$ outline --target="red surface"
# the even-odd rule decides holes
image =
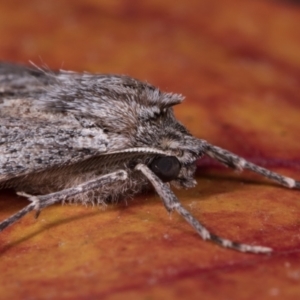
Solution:
[[[300,34],[299,29],[300,7],[284,1],[191,0],[180,3],[172,1],[20,1],[15,0],[0,4],[0,56],[3,61],[46,63],[49,67],[126,74],[148,81],[166,90],[184,94],[187,100],[175,109],[176,115],[195,135],[239,154],[255,162],[279,172],[300,179],[300,121]],[[143,194],[130,201],[102,208],[78,206],[55,206],[45,209],[37,221],[31,214],[0,234],[0,299],[200,299],[298,299],[300,295],[299,283],[300,279],[300,192],[279,187],[255,175],[247,173],[238,174],[225,169],[207,158],[198,162],[196,189],[175,191],[184,206],[211,230],[224,237],[251,244],[274,247],[273,255],[257,255],[237,253],[201,240],[193,230],[176,214],[169,215],[155,194]],[[27,204],[26,200],[15,195],[13,191],[0,191],[0,219],[5,218]]]

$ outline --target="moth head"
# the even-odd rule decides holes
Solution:
[[[196,162],[199,157],[203,154],[201,141],[189,135],[185,136],[182,136],[182,140],[178,141],[175,138],[176,144],[174,140],[170,142],[169,146],[163,149],[164,155],[158,155],[152,159],[148,165],[149,169],[154,173],[164,182],[170,182],[174,186],[178,188],[188,188],[196,186],[196,180],[194,179],[194,175],[196,168]]]
[[[194,173],[196,169],[196,160],[194,159],[188,163],[184,163],[179,157],[168,155],[164,156],[157,156],[150,162],[148,166],[151,171],[155,174],[164,182],[171,182],[171,184],[178,188],[182,187],[187,188],[195,186],[196,182],[194,178]]]
[[[162,151],[167,155],[156,159],[148,166],[162,181],[171,182],[173,186],[187,188],[195,186],[196,182],[194,178],[194,174],[196,169],[196,161],[203,154],[201,143],[198,139],[194,138],[189,132],[175,117],[172,106],[176,105],[182,101],[183,97],[177,94],[163,93],[158,90],[152,90],[151,98],[148,94],[148,105],[141,110],[139,116],[139,121],[135,137],[135,146],[140,147],[146,146]]]
[[[180,140],[175,139],[169,142],[169,146],[166,150],[169,156],[169,163],[173,166],[169,166],[169,170],[173,170],[173,177],[170,181],[175,187],[180,188],[190,188],[196,186],[196,179],[195,181],[194,176],[196,169],[196,162],[203,154],[202,145],[200,141],[192,136],[188,133],[182,134]]]

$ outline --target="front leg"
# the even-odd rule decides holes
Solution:
[[[113,183],[119,181],[123,181],[127,179],[128,175],[126,171],[122,170],[118,170],[118,171],[104,175],[100,177],[83,183],[71,188],[66,189],[56,192],[44,195],[40,195],[36,196],[20,192],[17,194],[27,197],[31,203],[21,210],[0,223],[0,232],[4,230],[7,227],[11,225],[33,210],[37,210],[37,216],[41,210],[46,207],[59,202],[63,201],[67,199],[86,192],[91,191],[102,186]]]
[[[295,179],[284,176],[272,171],[254,164],[235,154],[229,151],[213,145],[203,141],[204,149],[204,153],[215,159],[223,164],[227,166],[241,171],[247,169],[251,171],[261,175],[289,188],[300,189],[300,181],[296,181]]]
[[[206,228],[196,219],[192,215],[191,213],[184,208],[170,188],[159,179],[147,166],[142,164],[137,164],[136,169],[143,173],[148,179],[154,187],[164,204],[167,210],[170,211],[176,210],[197,232],[201,236],[203,240],[209,240],[224,247],[234,249],[242,252],[259,253],[268,253],[272,251],[272,249],[267,247],[259,246],[253,246],[232,241],[222,238],[212,233]]]

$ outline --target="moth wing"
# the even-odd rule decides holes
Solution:
[[[56,122],[52,123],[39,120],[22,119],[2,116],[0,119],[0,183],[12,178],[57,167],[73,164],[106,152],[108,141],[106,136],[101,129],[92,129],[67,126],[62,122],[61,124]]]
[[[35,67],[26,66],[13,64],[10,63],[0,62],[0,104],[1,102],[1,98],[8,98],[25,97],[39,95],[44,92],[46,86],[52,85],[55,81],[55,77],[52,75],[57,74],[52,71],[47,72],[42,70]]]

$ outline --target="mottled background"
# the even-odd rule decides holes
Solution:
[[[66,0],[55,1],[37,0],[0,1],[0,59],[14,62],[44,64],[50,67],[96,72],[128,74],[156,85],[163,90],[183,93],[187,101],[174,109],[178,118],[197,136],[242,155],[250,160],[287,175],[300,179],[300,32],[299,28],[300,12],[299,1],[251,0],[126,1]],[[209,159],[199,160],[197,175],[198,185],[196,189],[175,191],[185,206],[212,231],[224,237],[248,243],[273,247],[276,251],[270,256],[237,253],[204,241],[176,214],[168,215],[158,197],[152,193],[141,195],[130,201],[102,208],[58,205],[46,209],[36,221],[32,213],[0,234],[0,299],[170,299],[281,299],[300,299],[300,192],[281,188],[255,175],[247,173],[238,174],[224,168]],[[0,219],[5,218],[25,205],[28,201],[15,195],[13,191],[0,191]]]

